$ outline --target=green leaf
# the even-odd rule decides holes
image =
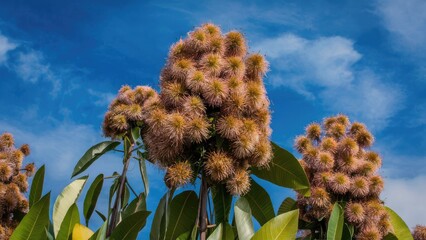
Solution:
[[[143,182],[146,195],[147,197],[149,193],[149,182],[146,167],[146,162],[144,156],[143,158],[143,153],[139,151],[137,151],[137,153],[139,157],[139,167],[141,175],[142,180]]]
[[[385,208],[388,213],[390,217],[390,221],[394,231],[392,233],[398,238],[396,239],[407,240],[412,240],[413,238],[411,234],[410,230],[406,224],[400,216],[391,209],[389,207],[385,207]]]
[[[327,240],[338,240],[342,239],[343,226],[344,222],[344,212],[341,206],[336,202],[333,207],[330,218],[328,222],[327,236]]]
[[[299,210],[295,210],[279,215],[275,217],[269,221],[257,231],[251,240],[264,240],[266,239],[271,240],[292,239],[296,239],[296,235],[298,230],[298,226]]]
[[[354,226],[347,223],[345,223],[344,226],[342,235],[342,239],[352,239],[354,232]]]
[[[150,239],[153,240],[159,240],[161,237],[161,224],[166,208],[167,201],[167,197],[168,193],[166,193],[160,200],[155,213],[154,216],[151,227],[150,235]]]
[[[390,233],[389,233],[382,239],[385,240],[398,240],[398,239],[394,234]]]
[[[135,142],[139,139],[140,135],[140,128],[138,127],[134,127],[131,132],[133,138],[133,142]]]
[[[86,194],[86,196],[84,200],[84,209],[83,209],[86,225],[87,226],[88,226],[89,220],[96,206],[98,198],[102,189],[104,176],[103,174],[99,174],[95,179],[88,190]]]
[[[85,170],[96,160],[100,157],[107,152],[116,148],[120,143],[121,142],[113,141],[104,141],[93,146],[88,150],[86,152],[77,163],[73,171],[72,176],[73,177],[81,173]]]
[[[167,226],[166,235],[166,239],[176,239],[180,235],[188,231],[191,231],[196,221],[198,213],[198,197],[194,191],[184,191],[178,195],[171,201],[170,208],[170,217]]]
[[[304,195],[308,195],[310,187],[308,179],[305,172],[299,162],[291,153],[275,144],[276,143],[271,142],[273,147],[274,157],[271,162],[269,169],[265,168],[252,168],[252,173],[258,177],[262,179],[266,180],[277,185],[293,189]]]
[[[124,210],[122,213],[122,217],[123,219],[136,212],[141,211],[146,211],[146,201],[145,194],[143,193],[141,193],[138,197],[133,200],[132,201]]]
[[[146,211],[139,211],[122,220],[113,231],[110,237],[110,240],[132,240],[136,239],[139,232],[143,227],[146,223],[146,218],[149,216],[150,212]]]
[[[36,172],[32,181],[31,187],[29,195],[29,206],[30,208],[40,199],[42,195],[43,187],[45,172],[45,165],[42,165]]]
[[[217,184],[211,188],[212,192],[212,197],[214,206],[215,216],[215,222],[218,223],[224,222],[228,222],[229,214],[231,209],[232,199],[232,195],[229,194],[226,190],[224,185],[222,184]]]
[[[278,215],[280,214],[294,210],[298,209],[297,208],[297,204],[295,200],[289,197],[287,197],[281,204],[278,210]]]
[[[264,225],[266,222],[275,217],[274,209],[269,195],[264,188],[257,183],[252,179],[251,184],[250,190],[244,197],[248,200],[253,215],[260,225]]]
[[[95,211],[98,215],[103,221],[106,221],[107,219],[104,214],[103,214],[100,212],[96,210]]]
[[[98,231],[91,237],[91,240],[102,240],[106,239],[106,232],[108,224],[106,221],[105,221]]]
[[[252,219],[252,215],[249,203],[244,197],[240,197],[235,204],[234,209],[235,222],[237,229],[238,234],[238,238],[241,240],[249,240],[254,235],[254,231]]]
[[[49,216],[50,196],[50,192],[44,196],[38,201],[32,207],[14,231],[10,239],[11,240],[45,240],[47,237],[46,230],[49,224]]]
[[[80,218],[78,209],[76,204],[73,204],[69,209],[66,214],[62,222],[61,226],[57,235],[57,239],[62,239],[64,240],[71,239],[72,233],[74,226],[78,223],[80,223]]]
[[[187,232],[186,232],[180,235],[176,240],[189,240],[189,238],[191,234],[191,232],[189,231]]]
[[[220,223],[215,229],[211,235],[209,236],[207,240],[234,240],[234,234],[232,228],[229,224],[230,223]]]
[[[74,181],[66,187],[65,187],[61,193],[57,198],[54,204],[52,217],[53,221],[53,225],[55,236],[56,237],[63,220],[69,208],[75,203],[81,192],[87,180],[87,175]]]
[[[130,191],[127,185],[125,185],[123,190],[123,194],[121,200],[121,208],[123,209],[127,206],[130,196]]]

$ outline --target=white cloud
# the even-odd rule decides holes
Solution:
[[[346,113],[367,123],[371,128],[378,129],[384,128],[391,117],[400,109],[403,95],[397,86],[388,83],[368,68],[358,68],[354,65],[363,57],[354,47],[354,43],[350,40],[339,36],[323,37],[312,40],[303,38],[293,34],[285,34],[278,37],[265,40],[256,45],[255,49],[265,54],[271,62],[272,68],[269,79],[274,87],[285,86],[290,88],[312,100],[318,99],[331,111]]]
[[[22,80],[33,83],[37,83],[40,81],[46,81],[51,83],[53,88],[51,92],[52,96],[56,96],[61,87],[61,82],[59,78],[58,74],[51,70],[50,65],[45,62],[44,57],[42,53],[37,51],[32,50],[26,53],[20,52],[16,61],[14,70],[15,70],[17,74]]]
[[[386,205],[390,207],[402,217],[409,227],[413,227],[417,224],[426,225],[426,205],[424,204],[426,201],[426,191],[424,191],[424,187],[426,184],[426,175],[421,175],[414,178],[400,179],[385,179],[385,188],[382,194],[382,198],[384,199]]]
[[[9,51],[14,50],[17,46],[16,44],[11,42],[7,37],[1,34],[0,35],[0,65],[6,63],[7,59],[7,55]]]
[[[88,93],[92,96],[93,96],[97,99],[94,103],[95,105],[100,106],[108,106],[113,99],[115,98],[115,95],[111,93],[107,93],[98,91],[92,89],[88,89]]]
[[[384,25],[393,35],[397,44],[412,53],[423,55],[426,51],[426,44],[425,46],[426,38],[426,1],[422,0],[379,0],[377,6],[377,10],[380,16],[382,17]]]

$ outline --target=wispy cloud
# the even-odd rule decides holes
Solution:
[[[31,50],[28,52],[20,52],[16,61],[14,65],[14,69],[19,77],[23,80],[28,82],[35,83],[42,81],[46,81],[51,83],[52,87],[51,94],[56,97],[61,87],[61,82],[58,74],[53,71],[48,63],[46,63],[43,54],[40,52]]]
[[[5,36],[0,33],[0,65],[4,64],[7,60],[7,55],[9,51],[14,50],[17,46],[18,45],[12,42]]]
[[[97,106],[106,106],[114,99],[115,95],[111,93],[106,92],[102,92],[91,89],[88,89],[88,93],[92,96],[96,98],[96,99],[94,103]]]
[[[420,175],[414,178],[398,179],[388,178],[390,179],[385,179],[385,188],[382,194],[382,198],[384,199],[386,205],[390,207],[398,213],[402,217],[409,227],[413,227],[418,224],[425,224],[426,209],[426,205],[424,203],[426,200],[426,191],[424,191],[424,187],[426,182],[426,175]]]
[[[254,48],[266,54],[271,63],[272,68],[269,78],[273,87],[284,86],[290,88],[303,95],[310,100],[319,100],[330,110],[349,114],[365,122],[372,128],[379,130],[385,127],[392,116],[402,108],[403,94],[399,87],[389,83],[370,69],[356,66],[362,56],[354,47],[354,43],[349,39],[337,36],[308,39],[292,34],[284,34],[275,38],[267,39],[258,43]]]
[[[425,41],[426,43],[426,1],[422,0],[379,0],[377,4],[377,12],[382,17],[383,23],[387,30],[391,32],[398,47],[402,47],[415,55],[424,57],[426,50]]]

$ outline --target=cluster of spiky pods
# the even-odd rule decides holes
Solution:
[[[166,186],[172,188],[191,182],[201,171],[211,183],[225,184],[228,191],[234,195],[242,195],[250,189],[249,166],[266,167],[272,158],[272,152],[269,138],[271,134],[269,102],[263,82],[263,78],[269,65],[261,54],[247,54],[247,46],[243,35],[235,30],[223,35],[220,28],[212,24],[206,24],[189,33],[187,38],[179,41],[171,47],[167,62],[161,73],[160,80],[161,93],[157,95],[151,88],[139,87],[133,90],[125,86],[111,105],[104,122],[104,131],[107,136],[118,136],[129,129],[128,122],[141,122],[143,139],[148,153],[149,159],[167,170],[165,177]],[[135,96],[139,88],[144,88],[145,95],[139,102]]]
[[[322,126],[316,123],[307,126],[305,135],[296,137],[295,146],[302,155],[301,163],[307,174],[311,184],[311,197],[298,196],[297,202],[301,212],[301,218],[306,221],[312,221],[329,218],[334,203],[338,201],[345,204],[344,210],[346,223],[354,225],[357,239],[367,239],[371,240],[382,239],[391,229],[389,217],[379,196],[383,189],[384,185],[383,179],[377,172],[381,165],[381,159],[379,155],[369,149],[374,140],[373,136],[362,123],[355,122],[351,124],[347,116],[337,114],[337,116],[324,119]]]
[[[19,222],[16,218],[16,215],[27,212],[29,204],[23,193],[27,191],[28,187],[27,178],[34,173],[34,164],[28,164],[23,167],[23,163],[24,157],[30,155],[30,148],[26,143],[19,148],[15,148],[14,137],[9,133],[3,133],[0,137],[0,239],[8,239]]]
[[[426,240],[426,226],[418,225],[417,225],[414,229],[412,234],[414,239],[415,240]]]

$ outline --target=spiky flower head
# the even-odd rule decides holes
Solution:
[[[218,151],[210,153],[208,157],[204,167],[206,172],[210,177],[212,180],[217,181],[222,181],[229,177],[234,171],[233,161],[231,157],[228,156],[225,152],[221,151]]]
[[[414,240],[426,240],[426,226],[417,225],[414,229],[413,234],[413,236]]]
[[[299,136],[295,139],[295,148],[303,155],[301,163],[306,172],[311,184],[311,197],[298,195],[297,202],[301,211],[301,218],[306,221],[328,221],[329,215],[328,207],[342,201],[346,203],[344,210],[345,221],[354,225],[357,239],[382,239],[390,230],[389,218],[379,198],[384,186],[383,178],[377,172],[381,165],[381,159],[379,154],[370,150],[374,138],[365,125],[359,122],[351,123],[348,117],[341,114],[323,120],[322,124],[312,124],[307,126],[305,135]]]
[[[15,148],[13,135],[9,133],[4,133],[0,135],[0,239],[9,239],[13,231],[19,223],[18,215],[25,214],[28,210],[28,202],[24,195],[28,188],[28,184],[27,180],[28,176],[26,168],[21,169],[24,158],[30,154],[29,147],[26,143],[19,148]],[[32,170],[34,172],[34,166]]]
[[[245,194],[249,191],[250,187],[250,180],[249,173],[244,169],[237,169],[234,173],[234,175],[229,178],[226,183],[226,187],[229,193],[233,195],[240,195],[240,196]]]
[[[178,162],[168,167],[167,170],[165,177],[165,182],[168,188],[175,188],[186,184],[189,183],[193,176],[193,172],[190,163],[187,161],[181,161],[183,162]]]

